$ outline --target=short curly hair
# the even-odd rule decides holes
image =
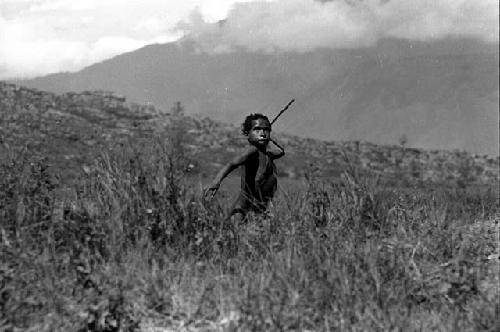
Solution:
[[[243,135],[248,135],[252,127],[252,121],[254,120],[261,119],[265,120],[270,123],[268,117],[260,113],[252,113],[247,116],[241,126],[241,128]]]

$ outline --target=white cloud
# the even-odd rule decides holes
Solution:
[[[371,45],[381,38],[394,37],[421,40],[437,39],[452,36],[466,36],[498,43],[498,0],[366,0],[362,1],[340,0],[323,2],[311,0],[80,0],[0,0],[0,78],[30,77],[54,72],[78,70],[93,63],[152,43],[173,41],[183,34],[189,33],[210,50],[230,50],[235,46],[258,50],[293,50],[302,51],[320,47],[362,47]],[[213,24],[224,18],[224,24]]]
[[[192,14],[188,22],[180,25],[180,28],[194,37],[208,50],[221,49],[226,50],[236,46],[248,48],[252,50],[288,50],[303,51],[318,47],[339,48],[354,48],[372,45],[381,38],[394,37],[412,40],[431,40],[452,37],[466,37],[477,38],[487,42],[498,42],[498,4],[497,0],[374,0],[357,1],[341,0],[323,2],[311,0],[278,0],[268,2],[238,3],[230,11],[224,24],[217,26],[207,23],[201,15]]]
[[[0,79],[36,76],[54,72],[78,70],[95,62],[153,43],[162,43],[174,40],[181,36],[181,32],[174,30],[178,22],[186,18],[196,8],[203,13],[204,20],[212,22],[225,16],[230,7],[236,0],[126,0],[81,0],[77,1],[59,0],[0,0]]]

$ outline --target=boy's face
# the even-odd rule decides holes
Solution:
[[[248,141],[252,144],[258,146],[264,147],[268,145],[270,139],[271,127],[269,121],[260,118],[252,121],[252,125],[248,135]]]

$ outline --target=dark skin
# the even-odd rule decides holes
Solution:
[[[283,147],[281,146],[271,138],[271,124],[265,119],[259,118],[252,121],[252,125],[247,136],[249,145],[245,151],[233,159],[221,169],[211,184],[206,191],[206,195],[214,196],[218,190],[223,179],[236,169],[241,167],[241,188],[240,193],[230,210],[227,219],[238,214],[242,220],[251,211],[261,213],[265,211],[269,202],[273,198],[277,185],[276,168],[273,161],[282,157],[285,153]],[[278,149],[269,149],[268,145],[271,141]]]

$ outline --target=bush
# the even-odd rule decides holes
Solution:
[[[1,252],[0,281],[1,307],[0,326],[2,330],[70,331],[135,331],[148,326],[213,330],[433,330],[493,330],[498,322],[495,306],[499,296],[491,294],[495,273],[488,258],[496,249],[494,216],[498,213],[494,191],[457,188],[386,188],[375,179],[361,175],[352,167],[346,170],[339,181],[329,182],[311,171],[300,191],[281,193],[268,215],[251,217],[248,223],[232,227],[223,224],[223,207],[218,201],[204,202],[184,166],[188,160],[182,149],[172,149],[172,141],[165,137],[154,141],[139,141],[102,152],[93,165],[84,172],[72,188],[56,182],[45,161],[28,154],[13,155],[0,167]]]

